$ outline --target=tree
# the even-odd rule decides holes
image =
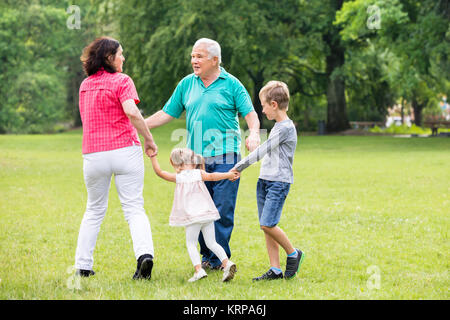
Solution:
[[[219,42],[222,48],[222,58],[225,68],[240,79],[252,95],[254,105],[261,123],[263,123],[262,109],[258,94],[265,82],[277,71],[281,60],[288,57],[294,24],[299,14],[298,2],[293,0],[278,2],[263,0],[249,2],[237,1],[214,0],[180,1],[172,0],[161,3],[152,2],[143,4],[140,0],[133,2],[132,9],[120,16],[120,37],[125,49],[130,51],[130,57],[127,62],[140,90],[144,103],[144,109],[148,112],[161,108],[180,79],[192,71],[189,62],[190,52],[195,41],[203,37],[212,38]],[[124,8],[128,3],[118,1],[117,6],[118,12],[125,12]]]
[[[219,33],[231,53],[230,69],[238,74],[243,74],[252,81],[250,86],[253,90],[253,103],[262,127],[264,123],[261,103],[259,97],[259,92],[267,80],[279,75],[283,81],[286,75],[279,71],[283,61],[287,60],[291,53],[298,35],[297,24],[301,21],[300,6],[298,1],[284,1],[278,2],[263,0],[250,2],[242,1],[234,1],[229,8],[232,19],[230,26],[233,32],[232,38],[228,28]]]
[[[60,79],[66,79],[61,64],[55,63],[58,55],[65,54],[67,47],[66,40],[62,32],[56,34],[52,32],[52,25],[65,25],[65,12],[59,9],[35,4],[18,9],[12,6],[2,8],[0,15],[0,44],[1,77],[0,98],[2,102],[0,109],[0,132],[39,132],[49,129],[54,123],[64,117],[64,109],[61,110],[61,101],[65,101],[64,87],[60,85]]]
[[[420,126],[422,118],[422,111],[427,104],[431,94],[445,88],[446,81],[449,68],[448,58],[450,34],[449,29],[450,6],[448,1],[442,0],[435,1],[431,0],[420,1],[414,0],[371,1],[367,0],[357,0],[345,4],[337,17],[336,23],[342,27],[341,36],[345,39],[357,40],[362,42],[371,38],[375,44],[388,50],[396,56],[397,65],[389,77],[393,80],[389,84],[404,98],[410,101],[414,109],[416,124]],[[381,20],[379,28],[372,29],[366,28],[367,18],[364,13],[371,5],[378,9],[378,15]]]
[[[342,70],[345,64],[348,44],[340,36],[341,27],[335,24],[336,16],[343,6],[344,0],[329,0],[324,3],[316,1],[302,2],[300,10],[302,17],[301,21],[298,25],[297,37],[298,41],[297,45],[288,61],[286,71],[294,81],[293,91],[310,98],[325,95],[327,103],[327,132],[336,132],[349,128],[347,111],[346,88],[345,76]]]
[[[54,131],[55,124],[62,121],[70,121],[78,117],[78,92],[80,83],[84,77],[79,59],[82,49],[87,43],[87,39],[93,37],[92,28],[93,24],[89,12],[96,8],[90,0],[77,1],[82,11],[81,29],[70,29],[67,22],[70,16],[66,9],[71,5],[69,1],[44,0],[12,1],[7,0],[0,4],[0,84],[0,132],[5,133],[31,133],[50,132]]]
[[[346,62],[343,68],[344,76],[346,83],[349,111],[349,118],[354,120],[377,121],[383,121],[387,113],[388,107],[393,105],[398,96],[397,83],[391,78],[393,71],[398,63],[397,57],[387,50],[374,44],[369,38],[366,48],[362,46],[356,50],[348,50]]]
[[[308,74],[312,76],[316,89],[326,95],[327,103],[327,131],[332,132],[341,131],[349,128],[346,100],[345,87],[345,82],[341,70],[345,62],[345,47],[340,36],[340,27],[334,24],[336,14],[341,8],[343,4],[344,0],[329,0],[324,3],[316,1],[302,2],[301,10],[303,23],[298,24],[299,34],[304,36],[302,43],[298,48],[298,52],[293,52],[293,59],[289,59],[292,65],[291,70],[297,70],[300,68],[308,70]],[[304,60],[305,52],[313,52],[316,58]],[[298,75],[293,77],[299,85]],[[309,65],[309,61],[315,61],[314,64]],[[298,86],[300,92],[305,91]],[[307,44],[312,43],[311,49]]]

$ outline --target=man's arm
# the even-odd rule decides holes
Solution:
[[[250,131],[250,134],[246,140],[246,148],[251,152],[253,151],[259,146],[260,142],[260,136],[259,134],[260,124],[257,113],[255,111],[251,111],[244,118]]]
[[[151,116],[145,119],[145,123],[149,130],[163,125],[173,120],[174,118],[162,110],[160,110]]]
[[[134,99],[128,99],[121,104],[125,113],[130,120],[132,124],[136,129],[140,135],[144,136],[144,150],[147,155],[152,156],[157,154],[157,147],[155,143],[152,135],[146,125],[144,119],[136,105]]]

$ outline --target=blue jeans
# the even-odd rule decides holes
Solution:
[[[229,258],[231,257],[231,253],[229,243],[234,224],[234,214],[238,190],[240,179],[233,182],[228,180],[212,181],[205,181],[208,190],[219,212],[221,218],[215,221],[215,232],[216,242],[222,247]],[[241,158],[239,154],[229,154],[213,157],[205,158],[205,166],[206,172],[226,172],[233,168],[234,166]],[[220,266],[221,262],[207,247],[203,238],[203,236],[200,232],[199,240],[200,246],[200,252],[202,256],[202,262],[209,261],[212,267]]]
[[[279,223],[283,206],[290,189],[290,184],[285,182],[274,181],[270,181],[262,179],[258,179],[257,186],[257,200],[258,214],[260,226],[274,227]]]

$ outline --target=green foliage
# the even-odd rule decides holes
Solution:
[[[81,30],[69,30],[65,24],[69,15],[66,11],[71,2],[67,0],[2,0],[0,6],[0,132],[43,132],[51,129],[54,124],[62,121],[80,125],[78,109],[78,88],[84,77],[79,59],[83,47],[100,35],[116,36],[123,46],[126,59],[123,71],[133,78],[142,101],[140,107],[148,114],[160,109],[170,96],[178,82],[186,75],[192,72],[189,59],[192,45],[199,37],[215,38],[222,46],[223,67],[240,79],[251,95],[256,109],[260,112],[259,90],[268,80],[277,79],[288,83],[293,100],[289,113],[301,129],[314,130],[318,120],[339,119],[337,127],[345,125],[346,118],[353,120],[379,120],[384,118],[387,108],[401,101],[413,107],[416,118],[420,122],[422,111],[425,116],[436,113],[436,101],[444,94],[450,97],[450,65],[448,56],[450,39],[450,8],[446,0],[372,0],[282,1],[260,0],[248,1],[204,0],[130,1],[118,0],[108,1],[80,0],[76,3],[81,9]],[[377,14],[380,19],[378,28],[369,25],[377,22]]]
[[[295,30],[294,25],[298,11],[298,5],[296,1],[275,2],[267,0],[262,0],[250,2],[217,0],[213,1],[172,1],[144,3],[136,0],[130,7],[129,2],[117,2],[117,12],[125,12],[119,15],[120,27],[120,39],[129,56],[124,69],[134,78],[142,99],[142,107],[147,112],[152,112],[161,108],[170,96],[178,81],[191,72],[190,53],[195,40],[204,37],[213,38],[219,42],[222,48],[222,65],[231,73],[239,78],[253,97],[254,104],[259,105],[259,100],[257,94],[264,83],[271,79],[283,58],[287,58]]]
[[[67,54],[67,46],[63,33],[55,33],[51,38],[47,35],[52,32],[54,27],[65,27],[65,10],[33,4],[20,10],[12,7],[3,9],[0,14],[0,23],[2,31],[0,35],[0,59],[5,62],[2,69],[0,96],[2,103],[0,110],[0,131],[14,133],[21,132],[40,133],[53,126],[55,122],[63,119],[65,103],[65,88],[63,84],[66,78],[61,64],[55,66],[55,61],[58,56]]]
[[[15,112],[6,116],[3,122],[3,128],[10,133],[34,133],[51,132],[55,123],[65,117],[62,101],[65,99],[65,88],[63,83],[56,77],[45,73],[33,72],[28,71],[21,74],[17,77],[14,89],[20,92],[20,96],[12,94],[7,100],[6,105],[16,106],[15,110],[7,109],[6,110]]]
[[[291,99],[288,112],[288,115],[293,121],[296,125],[298,133],[306,131],[316,131],[318,126],[318,120],[326,120],[326,100],[322,97],[311,97],[304,95],[299,94],[301,93],[295,93],[297,94],[291,95]]]
[[[422,110],[428,106],[430,101],[435,99],[442,92],[448,92],[449,59],[448,58],[450,34],[450,8],[446,0],[428,0],[424,1],[404,0],[395,0],[391,1],[383,0],[357,0],[344,3],[342,10],[337,14],[335,23],[342,27],[341,35],[349,44],[356,43],[373,45],[383,49],[378,49],[379,52],[387,51],[389,56],[385,64],[389,68],[381,68],[379,77],[370,79],[374,82],[371,86],[379,82],[385,87],[384,92],[388,92],[391,98],[383,102],[384,105],[398,97],[411,102],[417,120],[420,124]],[[368,28],[366,24],[370,22],[365,14],[370,6],[375,6],[378,11],[372,13],[379,15],[379,28]],[[375,91],[372,96],[378,96]]]
[[[85,44],[84,37],[89,36],[89,15],[82,16],[82,24],[85,28],[84,32],[76,29],[72,30],[67,27],[67,20],[69,16],[65,9],[70,5],[69,1],[33,1],[15,2],[4,3],[0,15],[0,84],[0,129],[0,133],[31,133],[54,132],[56,124],[62,121],[71,122],[78,112],[77,98],[79,85],[82,79],[81,66],[79,59],[82,48]],[[85,0],[78,2],[82,10],[88,7],[92,1]],[[72,90],[77,90],[75,95]]]
[[[360,43],[364,44],[365,40],[374,36],[385,42],[383,43],[388,46],[388,40],[384,37],[389,37],[389,39],[395,39],[399,34],[399,27],[408,24],[408,15],[404,11],[400,0],[357,0],[344,2],[341,10],[336,15],[335,25],[343,26],[340,32],[343,40],[353,44]],[[375,23],[379,22],[379,26]]]
[[[389,81],[389,77],[390,69],[395,58],[389,51],[378,47],[369,40],[367,46],[354,52],[352,51],[347,54],[347,60],[342,70],[345,76],[347,88],[348,88],[349,119],[355,121],[382,121],[386,115],[388,106],[392,106],[395,101],[396,94]]]

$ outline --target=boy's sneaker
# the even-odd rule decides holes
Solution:
[[[203,278],[207,277],[207,275],[204,269],[202,267],[199,271],[194,273],[193,277],[188,280],[188,282],[194,282]]]
[[[298,252],[296,257],[287,257],[286,268],[285,274],[283,278],[288,279],[295,277],[305,256],[303,252],[297,249],[294,249]]]
[[[222,281],[225,282],[233,279],[235,274],[237,270],[236,264],[229,260],[228,261],[226,265],[223,270],[224,274],[223,275]]]
[[[85,277],[89,277],[95,275],[95,272],[92,270],[77,269],[75,274],[78,276]]]
[[[271,269],[268,270],[268,271],[261,276],[256,278],[253,278],[253,281],[270,280],[282,279],[283,277],[283,273],[281,272],[278,274],[277,274]]]
[[[134,280],[141,279],[145,279],[150,280],[151,278],[151,274],[153,266],[153,256],[149,254],[145,254],[141,256],[140,256],[137,262],[137,269],[133,277]]]

